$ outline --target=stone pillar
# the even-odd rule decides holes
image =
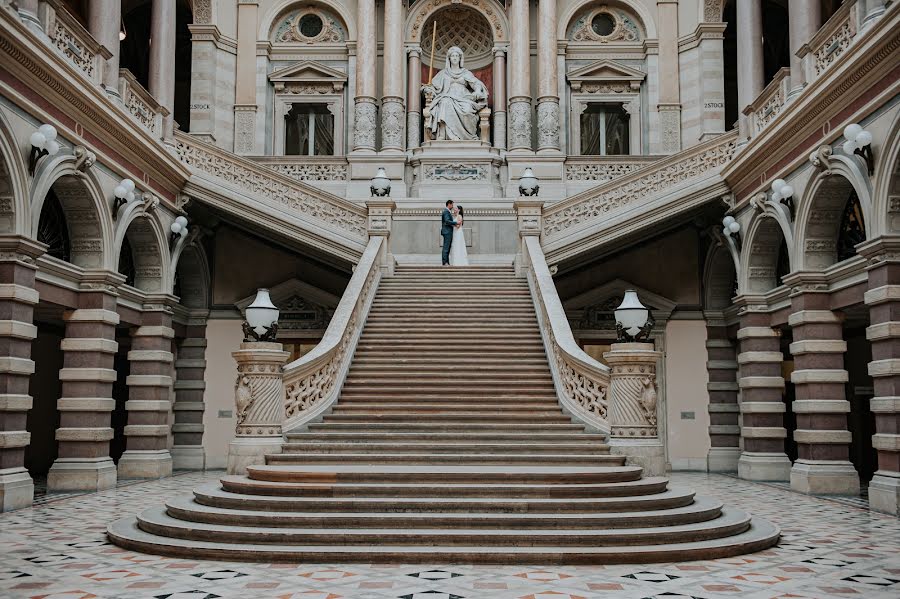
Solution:
[[[112,54],[105,62],[103,76],[103,84],[107,94],[119,98],[119,57],[120,41],[119,36],[121,24],[121,0],[95,0],[89,3],[89,30],[92,36]],[[174,74],[170,65],[170,71]]]
[[[282,425],[285,416],[284,405],[283,366],[290,355],[280,343],[264,342],[242,342],[238,351],[231,353],[237,363],[238,375],[235,385],[236,437],[230,442],[227,463],[227,474],[246,474],[247,465],[264,464],[266,454],[281,453],[283,440]]]
[[[354,135],[353,152],[371,153],[375,151],[375,139],[377,115],[375,78],[377,49],[376,38],[375,0],[358,0],[357,5],[358,40],[357,45],[356,90],[354,113]]]
[[[391,199],[386,198],[382,199],[371,199],[366,201],[368,212],[368,237],[379,236],[384,238],[379,261],[383,274],[390,276],[394,271],[394,257],[391,250],[392,213],[397,204]]]
[[[711,445],[708,456],[708,469],[712,472],[736,472],[740,455],[740,435],[737,373],[738,367],[735,345],[728,335],[727,328],[721,323],[710,323],[707,327],[707,362],[708,380],[707,387],[709,398],[708,410],[710,418],[709,430]]]
[[[789,15],[790,57],[791,88],[788,98],[792,97],[799,93],[806,84],[803,58],[796,56],[800,50],[819,30],[821,23],[821,6],[819,0],[793,0],[788,3]]]
[[[175,0],[153,0],[151,18],[151,38],[149,64],[149,91],[154,97],[169,113],[163,117],[163,139],[172,141],[174,133],[174,101],[175,73],[174,69],[176,40],[176,5]],[[115,35],[118,40],[118,24]]]
[[[171,349],[174,336],[171,309],[163,302],[145,306],[141,318],[141,326],[132,331],[132,347],[128,354],[130,373],[126,380],[129,390],[129,400],[125,403],[128,416],[125,429],[126,449],[118,464],[120,478],[143,478],[154,479],[172,475],[172,458],[168,448],[172,379],[171,372],[173,357]]]
[[[558,152],[560,148],[560,110],[558,92],[557,48],[556,32],[557,28],[557,0],[539,0],[537,26],[538,78],[537,82],[538,104],[537,108],[538,140],[537,146],[538,152]]]
[[[494,47],[493,76],[493,91],[494,95],[493,104],[493,146],[502,149],[507,147],[506,133],[507,129],[507,118],[506,105],[507,101],[506,88],[506,48]]]
[[[789,481],[791,463],[784,451],[786,432],[784,421],[785,406],[783,401],[784,381],[782,374],[783,357],[780,348],[780,332],[769,327],[770,317],[767,313],[748,312],[741,316],[741,327],[738,332],[740,351],[738,358],[740,372],[739,385],[741,392],[740,402],[742,450],[738,463],[738,473],[740,478],[751,480],[770,481]]]
[[[32,407],[33,401],[29,393],[30,378],[34,371],[34,363],[31,357],[32,340],[36,337],[37,329],[33,324],[33,309],[39,298],[34,286],[36,266],[33,261],[47,249],[43,245],[20,236],[0,237],[0,345],[3,355],[0,359],[0,513],[32,505],[34,490],[33,482],[24,464],[24,452],[30,441],[30,434],[26,429],[27,413]]]
[[[404,130],[405,120],[403,98],[403,25],[404,21],[403,8],[403,0],[385,0],[384,11],[384,37],[382,101],[381,110],[381,122],[382,150],[398,154],[404,150]]]
[[[681,150],[681,120],[679,50],[678,45],[678,0],[657,0],[658,22],[662,24],[659,28],[659,54],[658,65],[659,87],[659,102],[657,106],[659,123],[660,151],[664,153],[674,153]]]
[[[665,459],[663,447],[658,434],[658,400],[656,376],[656,365],[662,354],[656,351],[653,343],[628,342],[611,344],[610,351],[603,354],[611,369],[608,397],[609,404],[610,442],[612,454],[627,455],[629,463],[643,466],[645,476],[660,476],[665,474]]]
[[[793,331],[793,341],[789,348],[796,364],[791,379],[795,386],[795,400],[791,406],[798,422],[794,437],[798,447],[798,458],[791,469],[791,486],[793,490],[811,494],[858,494],[860,487],[857,472],[849,460],[851,434],[848,429],[847,415],[850,411],[845,386],[848,381],[848,372],[844,369],[843,356],[848,346],[843,339],[842,318],[829,309],[829,294],[802,290],[792,295],[792,313],[788,319]],[[785,282],[789,285],[795,284],[797,274]]]
[[[28,25],[42,31],[43,29],[38,16],[39,0],[19,0],[16,4],[20,17]]]
[[[520,197],[513,203],[517,214],[517,223],[519,238],[519,246],[514,262],[517,275],[523,277],[527,275],[527,269],[531,266],[524,263],[525,250],[524,246],[526,237],[540,237],[542,232],[542,213],[543,201],[536,199],[528,199]]]
[[[241,155],[251,155],[257,153],[256,142],[257,126],[256,119],[258,110],[256,94],[257,77],[256,49],[258,22],[258,4],[254,2],[239,2],[237,6],[237,46],[235,82],[234,127],[234,153]]]
[[[885,0],[865,0],[865,14],[861,28],[864,29],[868,27],[873,22],[884,14],[885,10]]]
[[[748,117],[743,114],[743,110],[757,98],[764,88],[764,71],[762,29],[762,15],[761,0],[737,0],[736,7],[738,76],[738,111],[740,115],[740,137],[747,138],[750,134]]]
[[[116,327],[119,323],[116,287],[125,280],[120,274],[103,271],[84,274],[78,294],[78,308],[64,313],[65,337],[61,344],[63,355],[63,367],[59,374],[62,385],[61,395],[57,405],[60,415],[60,425],[56,433],[58,444],[58,456],[48,474],[48,490],[53,491],[85,490],[94,491],[115,487],[117,478],[116,466],[109,454],[109,443],[113,436],[110,417],[116,403],[112,393],[117,374],[113,366],[118,346],[116,340]]]
[[[418,45],[407,48],[408,57],[407,124],[407,147],[411,149],[421,146],[422,111],[421,76],[421,49]]]
[[[868,259],[868,290],[865,295],[865,302],[869,309],[870,325],[867,330],[867,337],[871,342],[872,358],[868,370],[873,380],[874,396],[870,403],[870,410],[874,414],[876,432],[873,438],[873,445],[878,455],[878,468],[868,487],[870,509],[900,516],[900,315],[900,236],[878,237],[858,247],[858,253]]]
[[[174,469],[201,470],[205,469],[205,453],[202,442],[204,430],[203,418],[205,410],[204,395],[206,386],[204,378],[206,365],[205,352],[207,346],[205,318],[202,323],[189,323],[186,328],[186,337],[178,342],[178,353],[175,361],[176,377],[174,384],[175,393],[173,434],[174,442],[171,451]]]
[[[530,79],[530,43],[529,0],[510,0],[509,14],[511,35],[510,46],[510,57],[512,76],[510,82],[510,89],[508,123],[508,147],[511,151],[530,152],[532,147],[532,113]]]

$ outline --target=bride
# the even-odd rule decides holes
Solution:
[[[464,211],[462,206],[456,206],[453,211],[453,215],[456,222],[452,238],[449,260],[451,266],[468,266],[469,264],[464,233],[463,231]]]

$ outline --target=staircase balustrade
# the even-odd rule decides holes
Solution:
[[[610,374],[609,369],[586,354],[575,342],[562,304],[558,295],[537,236],[522,237],[528,267],[527,273],[544,344],[560,403],[566,411],[587,426],[588,430],[609,434],[611,430],[608,418]]]
[[[321,342],[307,354],[284,367],[284,381],[285,421],[282,427],[285,432],[301,429],[329,411],[338,398],[381,277],[380,254],[385,238],[381,236],[372,236],[336,309]]]

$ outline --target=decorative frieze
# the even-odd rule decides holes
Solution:
[[[382,104],[381,111],[382,149],[392,149],[403,150],[405,112],[402,99],[398,98],[385,98]]]
[[[554,149],[558,150],[560,146],[559,133],[560,125],[559,102],[555,97],[551,99],[542,99],[539,103],[537,107],[538,145],[538,149]]]
[[[354,150],[375,150],[375,141],[377,117],[377,107],[372,99],[366,98],[357,98],[354,111]]]
[[[510,100],[508,123],[509,149],[531,149],[532,126],[531,121],[532,109],[530,99],[523,99],[519,98]]]

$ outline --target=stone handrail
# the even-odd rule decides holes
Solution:
[[[565,163],[566,181],[577,181],[594,182],[595,185],[608,182],[630,174],[649,165],[662,158],[658,156],[568,156]]]
[[[811,83],[818,78],[847,51],[858,32],[858,2],[854,0],[842,4],[839,8],[810,40],[807,44],[803,45],[797,54],[803,61],[806,82]]]
[[[669,193],[683,184],[709,174],[716,173],[733,158],[737,144],[737,131],[732,131],[665,158],[627,175],[572,196],[545,209],[543,215],[543,233],[545,246],[566,237],[597,226],[601,221],[608,219],[610,213],[624,211],[643,201]]]
[[[152,135],[158,138],[162,136],[162,126],[163,118],[168,114],[168,110],[157,102],[149,92],[140,84],[132,73],[126,69],[120,69],[119,74],[119,93],[126,111],[130,114],[137,123]]]
[[[282,429],[287,432],[298,429],[317,419],[332,407],[339,395],[381,277],[379,258],[385,239],[381,236],[372,236],[339,303],[320,343],[307,354],[284,367],[284,399],[285,419]]]
[[[295,156],[248,156],[253,161],[292,179],[301,182],[313,181],[318,182],[346,182],[349,178],[349,166],[346,158],[339,156]]]
[[[60,0],[48,0],[46,9],[42,15],[42,25],[49,39],[50,45],[58,50],[61,55],[93,84],[98,85],[102,82],[106,60],[112,56],[111,52],[97,41],[66,8],[64,3]]]
[[[332,231],[357,244],[365,244],[367,237],[367,212],[365,208],[339,197],[293,179],[266,167],[183,133],[176,133],[176,154],[185,165],[219,179],[265,201],[279,203],[288,211],[307,220],[317,228]]]
[[[523,248],[528,269],[528,280],[559,400],[565,411],[576,418],[591,430],[609,434],[611,429],[608,418],[610,373],[607,367],[588,356],[575,342],[564,308],[558,295],[537,236],[523,237]]]
[[[755,136],[764,130],[777,116],[782,110],[785,105],[790,85],[790,69],[785,67],[780,70],[753,103],[744,108],[744,113],[751,119],[751,135]]]

